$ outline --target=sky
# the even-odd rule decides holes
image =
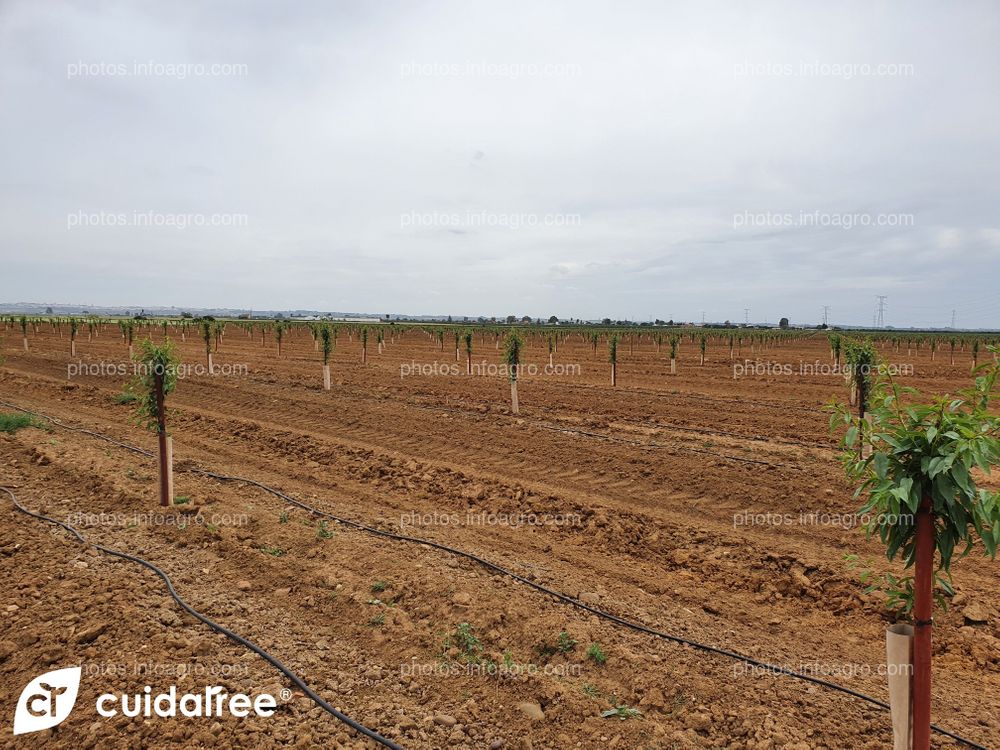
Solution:
[[[775,322],[782,316],[801,323],[829,322],[870,326],[881,294],[886,326],[950,326],[1000,328],[1000,5],[995,2],[688,2],[621,0],[394,1],[0,0],[0,301],[503,316]]]

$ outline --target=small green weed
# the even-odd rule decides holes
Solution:
[[[586,656],[599,665],[603,665],[607,662],[607,657],[603,649],[599,643],[593,643],[587,648]]]
[[[28,427],[43,428],[43,425],[34,417],[30,415],[21,413],[0,413],[0,432],[4,432],[12,434],[18,430]]]
[[[603,718],[611,718],[616,717],[623,721],[632,718],[636,718],[642,715],[638,709],[625,705],[617,705],[610,709],[601,712],[600,716]]]

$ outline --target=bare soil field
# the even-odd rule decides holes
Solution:
[[[214,360],[220,374],[183,377],[168,403],[176,466],[175,494],[191,500],[157,517],[156,460],[59,425],[0,435],[0,479],[26,507],[75,525],[89,540],[140,556],[165,569],[190,605],[276,655],[335,707],[407,748],[607,748],[872,749],[892,746],[889,712],[851,696],[624,627],[476,563],[432,547],[382,537],[313,515],[258,487],[193,473],[194,467],[255,480],[335,516],[463,550],[598,609],[663,632],[803,672],[886,701],[883,597],[868,593],[844,555],[857,554],[865,568],[896,571],[850,516],[859,504],[845,482],[823,404],[848,397],[841,376],[801,372],[831,363],[822,333],[752,353],[744,341],[738,378],[727,348],[710,344],[706,364],[685,335],[675,376],[652,341],[619,347],[618,386],[611,388],[606,348],[572,337],[560,343],[553,361],[566,371],[548,374],[545,340],[530,338],[525,360],[539,370],[520,379],[520,415],[511,414],[508,383],[501,375],[466,375],[466,358],[417,329],[389,337],[383,354],[342,332],[331,360],[332,390],[323,391],[320,355],[303,329],[276,346],[230,325]],[[223,747],[376,747],[330,717],[260,658],[180,610],[153,573],[83,547],[70,534],[16,512],[4,496],[0,516],[0,710],[10,718],[23,685],[45,670],[80,664],[85,670],[76,710],[63,724],[44,733],[45,746],[60,748]],[[127,378],[107,367],[128,363],[126,345],[110,326],[70,356],[68,339],[44,325],[24,352],[18,331],[1,333],[0,412],[17,406],[153,451],[156,437],[133,423],[134,405],[116,401]],[[977,553],[955,563],[956,598],[935,621],[934,722],[986,747],[1000,747],[1000,579],[995,565]],[[236,692],[282,695],[277,712],[269,718],[99,718],[93,710],[97,694],[202,688],[216,683]],[[899,379],[928,393],[954,392],[969,383],[970,353],[929,353],[883,352],[912,371]],[[475,335],[473,361],[483,371],[500,363],[494,341]],[[191,332],[179,347],[184,363],[204,362],[204,344]],[[12,737],[8,721],[0,747],[35,747],[40,736]],[[601,716],[617,705],[638,709],[639,715]],[[963,747],[937,734],[934,747]],[[605,662],[587,655],[599,643]]]

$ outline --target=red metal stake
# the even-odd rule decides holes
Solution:
[[[934,522],[931,498],[925,495],[918,511],[916,521],[916,539],[914,624],[912,701],[913,723],[913,750],[930,750],[932,629],[933,597],[933,573],[935,546],[934,533]]]

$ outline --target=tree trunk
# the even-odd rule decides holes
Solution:
[[[518,399],[517,382],[515,378],[511,382],[511,394],[512,412],[515,414],[519,414],[519,406]]]
[[[932,628],[934,560],[935,549],[933,512],[931,498],[925,496],[917,513],[916,526],[914,600],[913,687],[912,703],[913,717],[913,750],[930,750]]]
[[[331,390],[331,379],[330,368],[328,364],[323,364],[323,370],[324,390],[328,391]]]
[[[171,470],[170,459],[171,459],[165,422],[164,390],[163,373],[154,373],[154,379],[155,397],[157,405],[157,432],[159,452],[159,478],[160,504],[165,507],[171,505]]]
[[[871,443],[865,440],[861,445],[861,458],[866,459],[870,457],[873,451],[873,447]],[[872,427],[872,415],[870,412],[864,415],[864,418],[867,423],[869,434],[870,434]]]
[[[174,494],[174,481],[172,468],[173,466],[173,458],[172,437],[168,435],[166,438],[166,461],[167,485],[167,496],[171,504],[173,502]]]

